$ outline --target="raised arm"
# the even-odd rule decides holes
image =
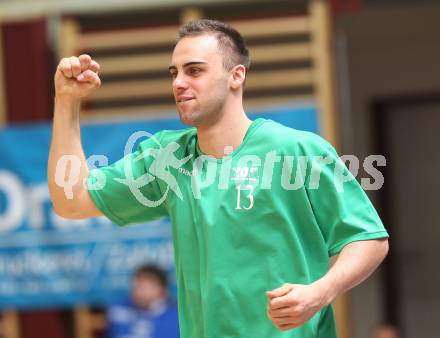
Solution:
[[[96,90],[100,85],[100,80],[98,75],[99,64],[88,55],[82,55],[78,57],[63,58],[58,65],[54,78],[55,86],[55,103],[52,138],[48,163],[48,182],[50,194],[55,212],[64,218],[77,219],[100,216],[101,212],[97,209],[86,188],[84,183],[89,174],[89,172],[81,142],[79,117],[81,100]]]

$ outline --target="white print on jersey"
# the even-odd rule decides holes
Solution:
[[[256,182],[258,178],[254,177],[251,175],[258,171],[258,167],[250,167],[252,168],[244,167],[234,167],[232,169],[235,175],[235,176],[232,177],[232,180],[237,181],[241,181]]]
[[[258,171],[258,167],[236,167],[232,168],[234,175],[231,180],[235,181],[236,185],[237,195],[237,201],[235,210],[249,210],[253,208],[254,202],[254,196],[253,194],[254,190],[254,186],[251,184],[240,184],[246,182],[250,183],[253,182],[257,182],[258,178],[253,176],[254,173]],[[241,206],[241,190],[249,191],[247,197],[250,203],[246,206]]]
[[[236,186],[237,194],[237,199],[236,210],[240,210],[244,209],[245,210],[251,210],[254,204],[254,196],[253,194],[254,190],[254,186],[252,185],[238,185]],[[246,208],[246,206],[241,207],[241,190],[248,190],[249,194],[246,196],[249,200],[249,204]]]

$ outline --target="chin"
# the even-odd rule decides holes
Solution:
[[[194,121],[191,119],[184,116],[180,114],[179,117],[180,115],[180,121],[184,124],[190,126],[194,126]]]
[[[180,121],[186,125],[195,127],[197,124],[197,120],[194,115],[193,113],[183,113],[179,111],[179,115]]]

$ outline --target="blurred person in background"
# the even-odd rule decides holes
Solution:
[[[167,216],[172,219],[178,289],[179,325],[184,338],[219,338],[234,337],[333,338],[337,336],[335,322],[331,304],[336,297],[362,282],[376,269],[388,252],[388,234],[374,208],[360,185],[341,161],[333,147],[317,135],[289,128],[268,119],[249,120],[243,108],[243,90],[250,61],[248,49],[240,33],[226,24],[212,20],[198,20],[181,26],[169,68],[171,83],[180,120],[193,128],[161,131],[141,143],[137,150],[112,165],[89,171],[81,143],[79,118],[81,99],[93,93],[100,85],[99,64],[88,55],[62,59],[55,75],[56,95],[53,134],[49,158],[48,183],[55,212],[64,218],[79,219],[105,215],[118,225],[144,222]],[[324,156],[331,165],[319,164],[319,183],[317,187],[304,184],[297,188],[286,188],[294,177],[284,175],[286,167],[297,174],[303,169],[297,158],[311,159]],[[82,165],[75,184],[69,192],[56,183],[57,164],[64,155],[74,155]],[[233,170],[225,180],[216,175],[210,185],[197,190],[214,168],[228,161]],[[249,155],[265,163],[270,154],[275,155],[267,166],[270,177],[265,175],[262,167],[244,161]],[[337,192],[335,177],[337,168],[351,179],[344,183],[344,192]],[[270,188],[259,186],[259,178],[271,180]],[[314,181],[309,164],[304,182]],[[329,264],[332,256],[336,257],[333,265]],[[107,182],[98,189],[100,181]],[[63,177],[69,173],[58,172]]]
[[[169,298],[167,278],[165,272],[159,268],[153,265],[143,265],[136,269],[132,279],[131,297],[124,302],[112,305],[107,312],[107,338],[179,338],[179,332],[177,308],[173,302]]]
[[[377,327],[373,332],[372,338],[401,338],[400,332],[396,326],[389,324],[382,324]]]

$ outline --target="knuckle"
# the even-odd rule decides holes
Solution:
[[[78,58],[73,56],[73,57],[70,58],[70,62],[73,66],[74,64],[75,66],[80,64],[80,62]]]
[[[59,67],[62,68],[66,68],[69,64],[67,59],[62,59],[59,64]]]
[[[85,68],[89,67],[91,65],[91,61],[90,58],[81,58],[80,61],[81,66]]]

